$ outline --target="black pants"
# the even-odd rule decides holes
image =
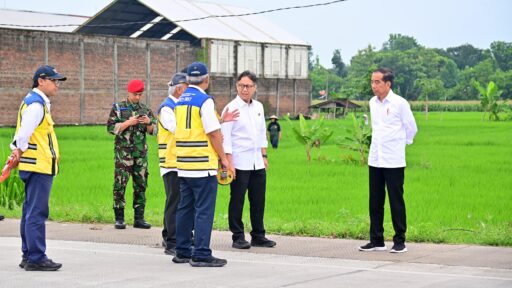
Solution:
[[[386,193],[385,187],[387,187],[391,211],[392,221],[395,232],[393,239],[394,243],[396,244],[405,242],[406,224],[406,209],[403,195],[404,173],[405,167],[397,168],[378,168],[369,166],[369,186],[370,190],[369,201],[370,223],[370,240],[372,243],[380,246],[384,244],[384,229],[383,225],[384,215],[384,208]]]
[[[250,207],[250,217],[252,229],[250,233],[252,238],[261,238],[265,236],[264,221],[263,222],[265,205],[266,181],[266,169],[254,170],[240,170],[236,169],[236,178],[230,185],[231,195],[229,205],[228,217],[230,230],[233,234],[232,238],[235,240],[244,238],[244,225],[242,219],[243,209],[246,191],[248,191],[248,196]]]
[[[176,247],[176,213],[178,205],[180,199],[180,195],[179,180],[177,172],[171,171],[162,176],[163,178],[166,195],[166,199],[164,211],[164,215],[162,235],[163,239],[168,247]]]

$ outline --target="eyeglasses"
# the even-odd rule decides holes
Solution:
[[[51,81],[57,86],[59,86],[61,82],[59,79],[51,79],[45,78],[45,80],[47,80]]]
[[[237,87],[241,90],[247,89],[248,90],[253,88],[256,86],[253,84],[246,85],[244,84],[237,84]]]

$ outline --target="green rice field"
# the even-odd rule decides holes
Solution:
[[[414,144],[407,148],[407,168],[405,174],[405,193],[408,221],[408,242],[461,243],[512,246],[512,142],[512,121],[504,122],[481,121],[481,113],[471,112],[461,113],[449,112],[445,113],[430,113],[427,122],[421,113],[415,113],[419,130]],[[307,162],[305,149],[296,142],[287,121],[281,121],[283,137],[278,150],[268,149],[269,162],[265,221],[267,232],[279,234],[361,239],[367,239],[369,226],[368,205],[368,167],[346,161],[351,153],[338,147],[334,139],[346,133],[344,128],[351,125],[351,119],[346,120],[326,120],[326,125],[335,131],[333,138],[313,153],[314,160]],[[62,157],[60,174],[55,178],[50,203],[50,219],[56,221],[113,223],[112,199],[113,171],[113,136],[108,134],[104,126],[71,126],[56,128]],[[156,137],[150,137],[150,173],[147,193],[146,220],[157,227],[162,225],[165,194],[158,167]],[[227,230],[227,209],[229,197],[229,187],[219,187],[214,227],[220,230]],[[0,128],[0,154],[5,159],[14,128]],[[385,230],[386,239],[392,239],[393,232],[388,203],[386,203]],[[0,207],[0,213],[10,217],[20,217],[21,209],[10,210]],[[131,207],[132,191],[131,186],[127,190],[127,204]],[[246,202],[244,221],[249,226],[248,202]],[[132,223],[133,209],[127,209],[127,221]]]

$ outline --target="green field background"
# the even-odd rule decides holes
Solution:
[[[512,151],[512,122],[490,122],[481,120],[481,113],[468,112],[464,113],[430,113],[427,121],[422,113],[415,114],[418,124],[419,131],[413,145],[407,147],[407,166],[405,174],[405,193],[408,221],[407,239],[414,242],[463,243],[512,246]],[[290,126],[285,121],[281,121],[283,137],[278,150],[269,149],[269,168],[267,172],[267,195],[265,221],[267,233],[362,239],[367,239],[369,226],[368,207],[368,167],[346,162],[349,152],[338,147],[335,143],[336,138],[346,134],[344,127],[352,126],[351,119],[345,120],[326,120],[326,125],[335,131],[333,138],[313,154],[314,160],[308,164],[304,148],[293,138]],[[113,136],[108,134],[104,126],[69,126],[57,128],[62,159],[60,174],[55,178],[50,203],[50,220],[61,221],[113,223],[112,199],[113,171]],[[150,137],[148,142],[150,146],[149,185],[147,192],[146,218],[152,225],[161,226],[165,196],[162,180],[159,173],[156,138]],[[214,228],[227,231],[227,209],[229,198],[229,188],[219,186]],[[15,128],[0,128],[1,144],[0,155],[7,156],[8,146]],[[386,240],[392,239],[393,233],[388,204],[386,202],[385,231]],[[20,217],[21,209],[11,210],[0,208],[0,213],[10,217]],[[132,190],[130,185],[126,192],[127,208],[131,207]],[[245,203],[244,220],[249,227],[248,201]],[[127,221],[133,223],[133,209],[126,209]]]

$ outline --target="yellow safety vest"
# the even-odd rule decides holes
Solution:
[[[210,170],[217,170],[219,165],[218,162],[218,156],[212,146],[209,138],[205,132],[202,123],[200,112],[201,107],[206,100],[211,98],[194,87],[189,87],[180,97],[176,105],[175,111],[176,119],[176,131],[175,135],[176,141],[177,166],[179,170],[197,171]]]
[[[177,168],[176,157],[176,143],[174,135],[168,130],[164,128],[161,123],[160,116],[161,109],[164,107],[168,107],[174,110],[175,104],[173,100],[168,97],[160,106],[158,110],[158,131],[157,135],[158,151],[160,167],[167,168]]]
[[[35,92],[31,91],[25,98],[21,104],[18,115],[16,133],[19,131],[21,124],[21,120],[23,112],[30,104],[37,102],[43,105],[44,112],[44,116],[41,122],[36,128],[30,138],[28,148],[21,156],[19,166],[19,170],[23,171],[38,172],[38,173],[54,175],[58,174],[58,164],[60,161],[59,149],[56,135],[54,129],[54,123],[50,112],[41,96]]]

